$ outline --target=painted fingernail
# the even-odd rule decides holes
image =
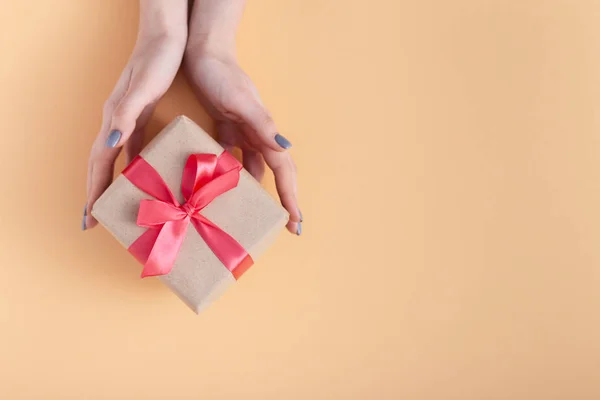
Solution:
[[[108,137],[106,143],[106,147],[113,148],[116,146],[120,139],[122,134],[119,130],[113,130]]]
[[[85,231],[87,227],[86,226],[87,208],[87,202],[86,205],[85,204],[84,209],[82,221],[82,231]]]
[[[300,218],[300,222],[303,222],[303,216],[301,210],[298,210]]]
[[[285,137],[278,133],[275,136],[275,140],[279,146],[280,146],[285,149],[288,149],[292,147],[292,144]]]
[[[302,233],[302,225],[303,224],[299,223],[297,225],[297,231],[296,233],[299,237]]]

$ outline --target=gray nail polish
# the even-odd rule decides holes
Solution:
[[[301,210],[298,210],[300,218],[300,222],[303,222],[303,216]]]
[[[292,147],[292,145],[285,137],[278,133],[275,136],[275,140],[279,146],[280,146],[285,149],[288,149]]]
[[[122,134],[119,130],[113,130],[108,137],[106,143],[106,147],[113,148],[116,146],[120,139]]]
[[[82,231],[86,230],[87,226],[86,225],[87,207],[87,202],[85,206],[84,205],[84,210],[82,222]]]
[[[297,231],[296,233],[299,237],[302,233],[302,225],[303,224],[299,223],[297,225]]]

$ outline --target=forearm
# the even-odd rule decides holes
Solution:
[[[187,16],[188,0],[140,0],[140,15],[138,35],[138,40],[142,39],[147,40],[162,38],[171,38],[175,40],[184,41],[187,39]]]
[[[237,29],[243,14],[245,0],[195,0],[191,13],[188,43],[188,47],[197,51],[207,51],[226,52],[231,54],[235,54],[235,41]]]

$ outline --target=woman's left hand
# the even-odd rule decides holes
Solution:
[[[264,174],[265,162],[274,173],[277,190],[282,204],[290,214],[290,219],[286,228],[292,233],[300,235],[302,231],[301,223],[302,217],[298,204],[297,191],[296,166],[288,150],[292,145],[283,135],[279,134],[271,115],[259,98],[258,92],[252,81],[239,66],[233,54],[225,51],[212,52],[200,47],[189,47],[185,55],[184,64],[188,77],[197,96],[203,105],[216,122],[218,141],[229,152],[235,147],[241,148],[243,157],[243,165],[259,182]]]

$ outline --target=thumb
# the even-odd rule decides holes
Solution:
[[[140,84],[129,88],[115,108],[112,114],[109,132],[106,142],[106,147],[113,148],[122,146],[128,139],[136,128],[136,122],[144,110],[153,101],[144,92],[140,87]]]
[[[239,115],[242,119],[257,135],[259,140],[266,146],[275,151],[283,151],[293,147],[289,140],[279,133],[271,116],[264,106],[258,102],[254,101],[246,101],[239,109]]]

